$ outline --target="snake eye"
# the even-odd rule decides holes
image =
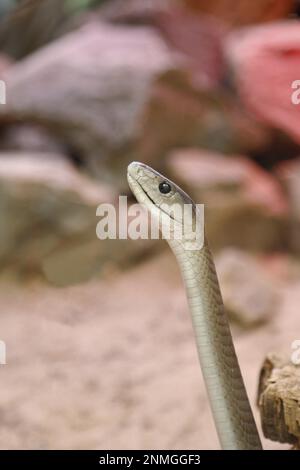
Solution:
[[[170,190],[172,189],[170,184],[168,182],[164,181],[159,184],[159,191],[163,194],[167,194],[172,191]]]

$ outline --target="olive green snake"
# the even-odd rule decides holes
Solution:
[[[205,235],[202,245],[192,250],[187,248],[187,240],[170,236],[167,240],[178,262],[184,283],[188,302],[192,318],[198,353],[216,428],[222,448],[233,450],[254,450],[262,448],[258,432],[247,395],[233,343],[227,316],[225,312],[213,259],[206,240]],[[172,208],[174,204],[183,206],[187,204],[193,208],[193,218],[196,214],[196,205],[189,196],[171,181],[144,164],[133,161],[128,167],[127,177],[129,185],[138,202],[144,205],[153,217],[163,216],[164,222],[172,220],[175,224],[183,224],[183,220],[173,217]],[[191,226],[195,226],[193,219]]]

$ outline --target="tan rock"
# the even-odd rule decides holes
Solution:
[[[266,322],[271,319],[277,311],[279,303],[278,290],[275,283],[270,279],[262,268],[260,263],[256,261],[254,257],[240,250],[228,248],[222,251],[216,259],[216,266],[224,302],[226,310],[232,319],[244,327],[252,327]]]
[[[287,204],[283,193],[277,181],[253,162],[245,157],[239,156],[228,156],[202,150],[190,149],[173,152],[167,160],[167,166],[172,178],[187,189],[197,203],[205,203],[205,216],[207,232],[212,247],[216,249],[226,246],[235,246],[255,250],[268,250],[280,247],[285,239],[285,223],[287,215]]]
[[[153,247],[155,241],[147,243],[147,240],[99,240],[96,235],[96,228],[99,220],[96,216],[96,209],[100,203],[112,203],[117,209],[117,194],[105,185],[93,182],[60,156],[48,154],[8,154],[0,154],[0,259],[2,268],[8,267],[13,271],[20,274],[35,274],[43,272],[49,281],[60,286],[81,282],[102,272],[107,264],[118,266],[130,265],[137,258]]]

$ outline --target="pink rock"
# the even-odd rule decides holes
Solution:
[[[231,96],[221,90],[200,90],[195,88],[186,69],[187,60],[180,54],[171,50],[157,31],[151,27],[138,27],[92,22],[60,38],[18,62],[4,74],[7,87],[7,105],[0,107],[0,124],[20,122],[42,126],[66,146],[94,177],[111,182],[121,191],[128,190],[126,178],[126,165],[133,160],[139,160],[160,169],[165,154],[174,147],[211,146],[221,151],[242,152],[261,147],[265,135],[261,128],[240,110]]]
[[[221,22],[207,15],[196,15],[183,8],[173,8],[162,12],[157,16],[155,24],[157,25],[167,42],[169,44],[181,53],[188,59],[190,67],[193,73],[196,84],[202,88],[209,88],[217,85],[220,81],[224,73],[225,65],[223,54],[223,41],[226,33],[226,29]]]
[[[157,28],[169,45],[183,55],[187,59],[187,64],[193,73],[195,81],[199,87],[209,88],[216,85],[220,80],[224,71],[223,41],[226,30],[222,22],[209,15],[199,15],[187,8],[182,7],[179,2],[176,3],[171,0],[151,0],[146,2],[143,0],[112,0],[100,8],[101,16],[107,21],[117,23],[137,24],[141,25],[148,24]]]
[[[110,180],[114,174],[116,182],[127,188],[125,165],[134,159],[134,149],[142,134],[144,110],[151,97],[152,88],[167,74],[174,79],[184,74],[182,66],[168,48],[157,32],[150,28],[133,28],[126,26],[114,26],[102,23],[88,23],[87,25],[60,38],[18,62],[3,75],[7,88],[7,106],[0,108],[0,121],[6,123],[8,119],[12,122],[36,123],[48,129],[78,155],[85,163],[93,175]],[[155,140],[153,155],[159,155],[160,151]],[[119,169],[114,173],[113,166]]]
[[[293,138],[296,142],[300,144],[300,129],[299,125],[300,111],[300,106],[292,103],[292,93],[296,91],[292,87],[293,82],[300,79],[300,23],[295,21],[286,21],[257,27],[249,28],[230,35],[227,44],[227,55],[234,69],[236,83],[241,97],[246,107],[265,123],[275,128],[280,128]]]

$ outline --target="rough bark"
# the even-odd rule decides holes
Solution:
[[[277,356],[269,354],[267,357],[261,369],[258,392],[258,403],[260,411],[263,432],[266,438],[284,443],[292,443],[295,449],[300,449],[300,367]]]

